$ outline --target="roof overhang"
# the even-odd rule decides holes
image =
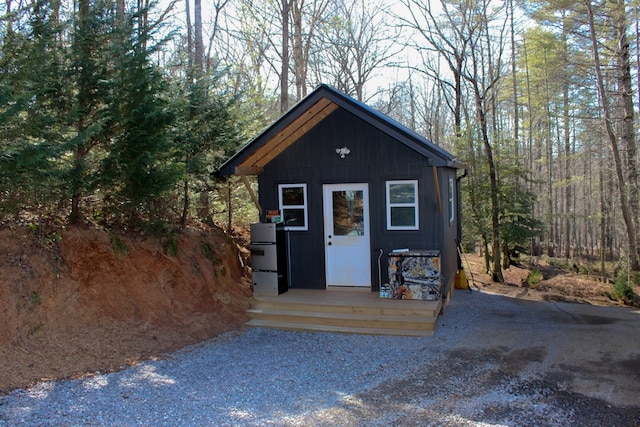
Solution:
[[[243,174],[252,175],[261,173],[265,165],[276,157],[325,118],[338,108],[338,105],[326,98],[322,98],[315,103],[289,124],[270,138],[258,148],[250,154],[235,167],[235,174]]]
[[[337,109],[341,108],[370,124],[425,157],[429,166],[459,168],[464,169],[464,165],[448,152],[373,109],[325,85],[320,85],[317,89],[300,101],[286,113],[222,165],[219,171],[222,176],[235,175],[260,175],[264,170],[265,166]]]
[[[283,126],[277,126],[277,123],[265,131],[261,136],[264,142],[259,145],[251,151],[248,151],[242,155],[244,150],[238,153],[237,159],[238,163],[233,167],[233,174],[238,175],[257,175],[262,173],[265,166],[271,161],[338,108],[338,105],[328,98],[322,97],[309,107],[301,114],[290,122]]]

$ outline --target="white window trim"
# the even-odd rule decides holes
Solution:
[[[308,231],[308,214],[307,191],[307,183],[295,183],[293,184],[278,184],[278,191],[279,207],[282,217],[283,222],[284,220],[284,209],[303,209],[304,213],[304,226],[287,226],[285,222],[285,230],[294,231]],[[304,197],[303,205],[287,205],[286,208],[283,204],[282,194],[282,190],[286,188],[300,188],[301,186],[303,189],[303,199]]]
[[[454,194],[455,188],[454,184],[453,179],[452,177],[449,177],[449,210],[450,208],[449,217],[449,222],[450,224],[454,221],[455,217],[455,199]]]
[[[386,196],[387,230],[419,230],[419,205],[418,180],[396,180],[394,181],[386,181]],[[390,203],[390,187],[394,184],[413,184],[415,192],[414,193],[414,203]],[[414,226],[392,226],[391,221],[391,210],[395,207],[414,207]]]

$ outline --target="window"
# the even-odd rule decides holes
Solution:
[[[280,208],[283,221],[287,230],[308,230],[307,217],[307,189],[306,184],[282,184],[278,186]]]
[[[452,223],[455,217],[455,199],[454,195],[455,189],[454,184],[453,177],[449,177],[449,220],[450,224]]]
[[[416,230],[419,228],[418,223],[418,184],[415,179],[410,181],[387,181],[386,185],[387,213],[387,229],[392,230]]]

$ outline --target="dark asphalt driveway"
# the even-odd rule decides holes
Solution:
[[[519,352],[524,360],[532,360],[520,373],[527,375],[541,375],[548,379],[556,378],[566,390],[605,400],[613,405],[640,405],[640,310],[621,307],[602,307],[580,304],[553,302],[537,302],[520,300],[476,292],[470,294],[464,291],[457,291],[450,312],[445,313],[439,330],[445,338],[449,327],[457,327],[456,322],[465,316],[465,306],[474,305],[481,310],[470,310],[475,320],[459,322],[467,329],[457,344],[461,349],[485,351],[503,349],[509,353]]]

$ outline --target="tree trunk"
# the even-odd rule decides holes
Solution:
[[[293,61],[294,75],[296,90],[296,94],[297,100],[302,99],[306,94],[305,58],[303,53],[304,45],[302,30],[302,15],[304,4],[304,0],[292,0],[291,5],[291,13],[293,21],[293,34],[292,39]]]
[[[571,161],[570,144],[571,140],[570,127],[570,105],[569,92],[570,86],[569,69],[568,46],[568,24],[565,10],[563,10],[561,39],[562,47],[563,78],[562,85],[563,130],[562,128],[564,160],[563,164],[564,172],[564,222],[561,226],[561,233],[558,235],[563,237],[562,246],[564,258],[568,261],[571,256],[571,216]]]
[[[527,43],[525,39],[523,42],[523,51],[524,55],[526,76],[527,110],[528,122],[527,153],[529,162],[527,166],[529,175],[530,177],[534,176],[534,158],[533,141],[534,125],[532,104],[531,99],[532,93],[531,88],[530,69],[527,48]],[[531,255],[534,256],[536,251],[536,238],[532,236],[530,244]],[[536,219],[535,204],[532,204],[530,214],[532,219]],[[530,191],[533,191],[533,179],[528,179],[527,184]]]
[[[71,209],[69,217],[69,222],[73,224],[78,223],[81,219],[80,201],[82,194],[82,189],[85,177],[85,158],[88,152],[89,143],[85,140],[86,136],[84,134],[87,127],[85,119],[90,114],[92,99],[92,91],[91,84],[90,67],[83,67],[80,71],[77,99],[79,114],[76,125],[76,130],[81,140],[75,148],[71,183],[72,187],[71,202]],[[79,0],[78,5],[78,41],[79,54],[83,61],[89,61],[92,55],[88,35],[90,31],[89,14],[90,16],[90,4],[89,0]]]
[[[625,182],[625,178],[622,167],[623,167],[617,139],[613,129],[608,101],[608,95],[605,89],[598,50],[598,46],[594,22],[593,12],[590,1],[585,1],[587,9],[590,33],[593,51],[598,90],[603,108],[604,122],[608,138],[613,152],[615,172],[618,181],[620,202],[623,219],[625,223],[629,248],[629,268],[633,271],[640,271],[640,266],[638,258],[635,222],[632,217]]]
[[[149,0],[138,0],[138,11],[140,15],[138,22],[138,34],[142,51],[146,51],[147,47],[147,37],[143,37],[143,33],[148,26]]]
[[[518,98],[517,75],[516,47],[515,38],[514,11],[513,0],[509,1],[511,32],[510,30],[512,55],[511,59],[512,63],[512,84],[514,108],[513,116],[514,126],[513,136],[514,140],[514,154],[517,169],[520,165],[519,140],[519,103]],[[520,175],[516,175],[518,181]]]
[[[504,283],[504,278],[502,272],[500,248],[500,234],[499,213],[497,176],[495,164],[493,157],[493,152],[487,132],[487,128],[486,117],[483,110],[479,110],[479,115],[482,132],[483,143],[489,168],[491,203],[492,233],[492,249],[493,267],[492,278],[494,282]],[[481,106],[476,107],[481,109]]]
[[[183,204],[183,208],[180,223],[181,228],[185,228],[187,221],[190,203],[189,192],[189,183],[188,178],[185,178],[183,184],[184,197]]]
[[[454,122],[456,137],[459,138],[462,136],[462,89],[463,91],[462,82],[462,68],[464,65],[464,55],[461,54],[456,57],[456,68],[452,70],[454,75],[454,90],[455,94],[454,113]]]
[[[481,132],[482,141],[489,169],[491,209],[492,231],[492,280],[500,283],[504,283],[504,278],[502,272],[501,255],[499,209],[497,173],[493,154],[493,150],[489,140],[488,127],[483,101],[483,97],[479,88],[477,78],[470,78],[470,83],[474,86],[476,111]]]
[[[203,26],[202,23],[202,7],[201,0],[194,0],[194,46],[195,70],[194,75],[196,80],[197,90],[202,92],[205,97],[207,96],[204,83],[202,81],[205,69],[204,62]],[[205,224],[212,225],[210,202],[210,194],[208,188],[203,188],[199,194],[198,203],[199,207],[198,218]]]
[[[194,46],[195,50],[194,53],[195,57],[196,77],[198,80],[202,77],[204,70],[204,50],[203,37],[202,14],[202,9],[201,0],[194,0]]]
[[[485,271],[488,273],[492,272],[491,271],[491,258],[490,256],[491,252],[489,249],[489,241],[488,236],[486,236],[483,232],[482,236],[482,240],[484,251],[484,255]]]
[[[280,106],[280,111],[283,113],[288,110],[288,90],[289,92],[288,84],[289,76],[288,78],[289,64],[289,25],[290,5],[289,0],[282,0],[282,64],[280,80],[281,91]]]
[[[601,280],[604,284],[606,280],[606,267],[605,263],[606,255],[606,228],[607,206],[605,198],[604,165],[603,156],[604,158],[602,147],[599,150],[599,186],[600,208],[600,249],[599,253],[600,259],[600,270]]]
[[[214,13],[213,28],[210,35],[209,40],[206,57],[205,69],[208,73],[211,67],[211,52],[213,48],[215,39],[217,35],[220,28],[219,23],[222,11],[226,6],[230,0],[224,0],[220,1],[216,1],[213,6],[214,8]]]
[[[12,17],[12,0],[5,0],[5,4],[6,30],[6,36],[10,36],[13,34]],[[6,41],[6,37],[5,37],[3,41]]]
[[[571,203],[572,194],[571,193],[571,166],[570,133],[569,128],[570,124],[569,109],[569,83],[565,80],[563,91],[563,117],[564,127],[563,131],[564,141],[564,168],[565,176],[564,213],[565,217],[564,226],[564,258],[568,260],[571,256],[570,247],[571,249],[571,228],[572,224]]]
[[[187,54],[188,52],[187,61],[188,61],[187,68],[187,73],[190,77],[193,69],[194,59],[193,39],[192,30],[191,18],[190,11],[190,0],[185,0],[185,17],[186,21],[187,41]]]
[[[627,175],[625,180],[628,197],[629,210],[637,215],[631,215],[631,220],[636,238],[635,242],[629,246],[634,255],[630,254],[631,266],[632,271],[640,271],[640,260],[638,250],[637,230],[639,226],[638,217],[640,210],[638,192],[638,178],[636,138],[634,128],[634,112],[629,45],[627,34],[626,12],[624,0],[615,2],[616,12],[615,26],[618,44],[617,58],[618,66],[618,89],[624,114],[621,130],[620,140],[623,150],[626,149],[626,163]]]
[[[124,20],[125,8],[125,0],[116,0],[116,17],[118,21],[119,25]]]
[[[546,156],[547,174],[546,188],[547,196],[547,216],[548,238],[548,245],[547,252],[548,256],[553,257],[555,256],[555,238],[554,217],[555,219],[554,210],[553,172],[553,149],[552,126],[552,114],[551,114],[549,102],[546,103],[547,111],[547,142],[546,146],[547,150]]]

